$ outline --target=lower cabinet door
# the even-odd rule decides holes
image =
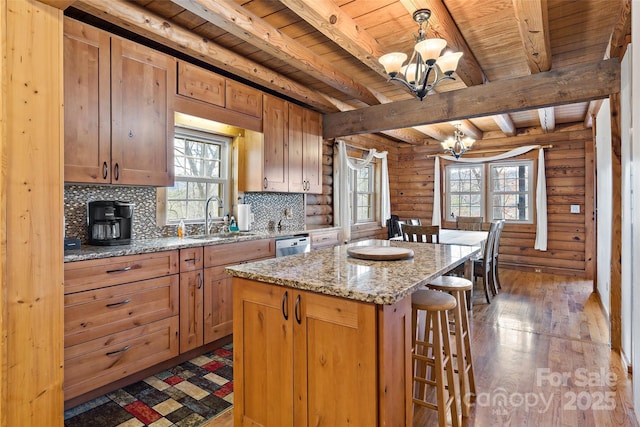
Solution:
[[[73,398],[141,370],[174,357],[178,356],[178,316],[169,317],[158,321],[83,343],[65,348],[64,391],[65,400]]]
[[[204,277],[202,270],[197,270],[180,274],[180,353],[190,350],[203,345],[203,295]]]
[[[293,426],[293,371],[292,300],[293,290],[277,286],[237,278],[233,278],[234,342],[234,383],[239,384],[234,395],[234,426]]]
[[[301,427],[321,425],[332,426],[378,426],[377,338],[376,305],[308,292],[296,292],[293,302],[294,340],[294,426]]]
[[[232,297],[232,278],[224,272],[225,266],[204,269],[204,345],[216,340],[232,334],[233,330]]]

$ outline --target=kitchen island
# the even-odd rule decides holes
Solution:
[[[351,244],[293,256],[228,267],[227,272],[233,276],[235,410],[235,425],[268,426],[404,426],[411,425],[411,294],[432,279],[465,262],[481,250],[477,247],[368,240]],[[373,245],[407,248],[414,252],[413,258],[394,261],[371,261],[352,258],[346,253],[349,247]]]

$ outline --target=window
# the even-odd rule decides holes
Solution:
[[[488,221],[503,219],[514,222],[533,223],[533,160],[513,162],[499,162],[483,164],[463,165],[453,164],[445,167],[445,178],[446,182],[444,199],[446,204],[448,219],[452,221],[458,216],[482,216]],[[488,184],[486,179],[488,175]]]
[[[212,196],[217,196],[224,201],[229,199],[229,146],[232,139],[212,134],[181,128],[176,130],[174,138],[174,160],[175,182],[173,187],[167,189],[167,223],[176,223],[183,219],[188,223],[199,223],[204,222],[204,217],[206,200]],[[216,210],[217,202],[213,201],[210,207],[210,216],[215,219],[221,219],[224,214],[220,206]]]
[[[359,170],[351,170],[351,207],[351,219],[353,224],[375,221],[375,174],[374,163],[372,163]]]

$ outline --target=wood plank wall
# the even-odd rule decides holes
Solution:
[[[502,265],[535,271],[570,274],[589,277],[593,274],[593,242],[588,241],[587,227],[594,227],[590,200],[593,196],[592,180],[585,179],[587,173],[593,173],[593,169],[584,167],[590,157],[589,151],[593,149],[593,137],[590,129],[580,129],[554,132],[549,134],[527,135],[482,140],[473,147],[477,150],[510,149],[524,145],[543,145],[552,144],[553,148],[545,150],[548,214],[548,248],[546,252],[534,250],[535,225],[506,224],[502,236],[500,250]],[[432,215],[434,159],[425,157],[433,152],[433,146],[403,146],[399,148],[398,167],[395,171],[396,182],[390,181],[392,212],[403,218],[418,217],[430,223]],[[570,207],[573,203],[580,206],[580,214],[570,214]]]

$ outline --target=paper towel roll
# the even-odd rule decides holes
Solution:
[[[238,204],[238,223],[239,231],[249,231],[251,224],[251,204]]]

